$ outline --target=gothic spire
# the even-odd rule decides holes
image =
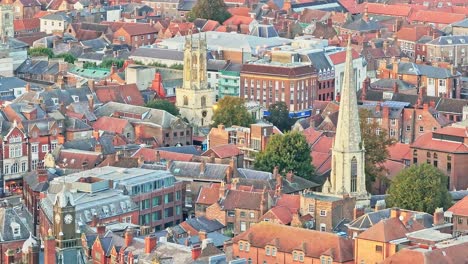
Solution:
[[[335,150],[343,152],[352,152],[361,150],[361,136],[356,91],[355,73],[354,72],[351,42],[351,36],[349,36],[346,54],[346,58],[343,81],[342,82],[342,87],[340,95],[340,104],[334,147]]]

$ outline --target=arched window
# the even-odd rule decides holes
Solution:
[[[185,96],[183,98],[183,105],[186,106],[188,105],[188,98],[189,97]]]
[[[353,157],[351,161],[351,192],[356,192],[357,190],[357,161],[356,157]]]
[[[207,97],[203,96],[201,98],[201,107],[204,108],[206,107],[206,98]]]
[[[11,173],[18,173],[19,169],[18,163],[14,163],[11,168]]]

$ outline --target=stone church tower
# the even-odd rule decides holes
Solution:
[[[201,127],[208,126],[211,122],[213,112],[212,108],[215,102],[216,91],[212,88],[208,86],[207,75],[207,51],[206,34],[203,38],[201,32],[195,40],[191,34],[186,36],[184,56],[184,62],[183,83],[182,87],[176,89],[176,105],[180,110],[181,115],[187,119],[189,123],[197,127]]]
[[[343,82],[336,133],[332,150],[332,167],[330,179],[326,181],[323,187],[323,192],[341,195],[348,195],[352,197],[356,197],[357,201],[363,203],[370,198],[366,190],[365,161],[365,150],[361,137],[357,99],[353,70],[352,50],[350,46],[350,42],[348,42]]]

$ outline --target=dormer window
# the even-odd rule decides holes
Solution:
[[[13,237],[15,237],[16,238],[21,236],[20,227],[20,225],[19,224],[15,222],[11,222],[10,226],[12,230]]]
[[[77,102],[75,103],[79,102],[79,97],[75,95],[72,96],[74,102]]]
[[[58,98],[52,98],[52,100],[54,104],[54,105],[58,105],[59,103],[59,102]]]

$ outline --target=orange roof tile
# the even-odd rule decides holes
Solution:
[[[218,27],[220,26],[219,22],[217,21],[212,20],[208,20],[205,24],[202,29],[203,32],[209,31],[213,31]]]
[[[40,19],[38,18],[32,18],[30,19],[25,19],[13,20],[14,28],[15,31],[26,31],[30,30],[39,29],[40,27]]]
[[[408,160],[411,158],[410,151],[410,145],[401,143],[398,142],[388,147],[387,149],[389,153],[389,159],[391,160],[398,161],[402,162],[404,160]]]
[[[186,221],[185,221],[181,223],[180,226],[183,229],[189,234],[192,235],[197,235],[198,233],[198,231],[187,223]]]
[[[47,15],[51,14],[53,12],[46,11],[42,11],[42,10],[38,12],[34,15],[34,18],[40,18]]]
[[[451,207],[446,211],[452,212],[454,215],[463,216],[468,216],[468,196],[465,196],[464,198],[456,203]]]
[[[196,203],[198,204],[211,205],[217,203],[217,202],[219,198],[219,187],[217,188],[216,188],[212,186],[208,187],[201,187]]]
[[[157,29],[156,29],[149,24],[145,23],[126,23],[118,30],[122,30],[126,32],[131,36],[141,35],[148,34],[158,34]]]
[[[233,157],[237,156],[241,154],[241,152],[237,146],[233,144],[227,144],[223,145],[218,145],[214,147],[211,148],[203,153],[202,156],[208,156],[212,154],[210,153],[214,153],[218,159],[219,158],[223,159],[226,158]]]
[[[398,218],[394,217],[395,218],[384,219],[379,222],[368,229],[362,233],[358,235],[358,239],[370,240],[380,242],[388,242],[393,240],[402,238],[406,237],[406,233],[414,231],[418,231],[411,228],[406,228],[404,224]]]
[[[463,14],[458,14],[445,12],[441,12],[425,10],[419,10],[411,15],[409,19],[410,21],[415,22],[413,21],[429,23],[442,24],[446,24],[446,25],[454,23],[463,20],[467,17]]]
[[[111,102],[117,102],[131,105],[142,106],[144,105],[144,100],[135,83],[131,84],[119,85],[111,84],[100,86],[96,86],[95,92],[100,102],[104,103]]]
[[[432,138],[434,132],[430,132],[422,135],[415,140],[411,146],[411,148],[416,148],[420,149],[433,150],[445,152],[450,152],[455,153],[459,152],[464,153],[468,152],[468,145],[463,143],[459,142],[444,140],[436,140]]]
[[[367,8],[368,13],[371,14],[381,15],[392,16],[408,17],[413,9],[410,6],[406,5],[391,5],[376,3],[366,3],[365,8]]]
[[[237,15],[234,15],[230,17],[230,18],[223,22],[223,25],[227,26],[230,25],[249,25],[254,19],[250,17],[241,16]]]
[[[391,180],[401,171],[407,166],[403,163],[390,160],[387,159],[382,165],[386,169],[387,173],[386,172],[386,177]]]
[[[125,133],[125,128],[129,125],[131,125],[129,121],[125,119],[103,116],[98,119],[93,125],[93,129],[95,130],[99,130],[113,132],[117,134],[121,134]]]
[[[333,53],[335,54],[330,54],[329,57],[335,66],[336,65],[341,64],[345,62],[346,58],[346,51],[340,51],[342,52]],[[360,57],[359,53],[357,52],[353,49],[352,51],[352,55],[353,59],[356,59]]]
[[[309,127],[303,131],[303,133],[306,138],[307,143],[310,144],[314,144],[319,138],[323,136],[323,132],[318,131],[313,128],[314,127]]]
[[[229,13],[234,16],[235,15],[241,16],[250,17],[249,12],[250,12],[250,8],[246,7],[232,7],[228,9],[228,11]]]
[[[329,153],[332,147],[334,138],[325,136],[321,136],[312,147],[312,152]]]
[[[274,215],[281,223],[282,224],[286,225],[290,223],[291,223],[293,216],[289,209],[287,207],[283,206],[275,206],[275,207],[269,210],[270,211],[266,214],[270,213]]]
[[[276,206],[283,206],[289,209],[291,213],[297,213],[300,207],[300,197],[299,195],[287,194],[282,194],[280,198],[277,201]]]
[[[327,251],[333,249],[333,261],[339,263],[353,261],[353,240],[330,233],[276,224],[269,222],[260,222],[250,227],[247,231],[240,234],[232,239],[235,244],[241,240],[250,242],[251,248],[265,248],[266,245],[276,245],[278,252],[292,253],[293,250],[300,249],[304,249],[305,256],[317,259]]]
[[[419,26],[415,26],[411,27],[409,26],[401,28],[396,34],[398,40],[405,40],[415,42],[425,35],[429,35],[430,30],[430,26],[423,26],[417,25]]]

